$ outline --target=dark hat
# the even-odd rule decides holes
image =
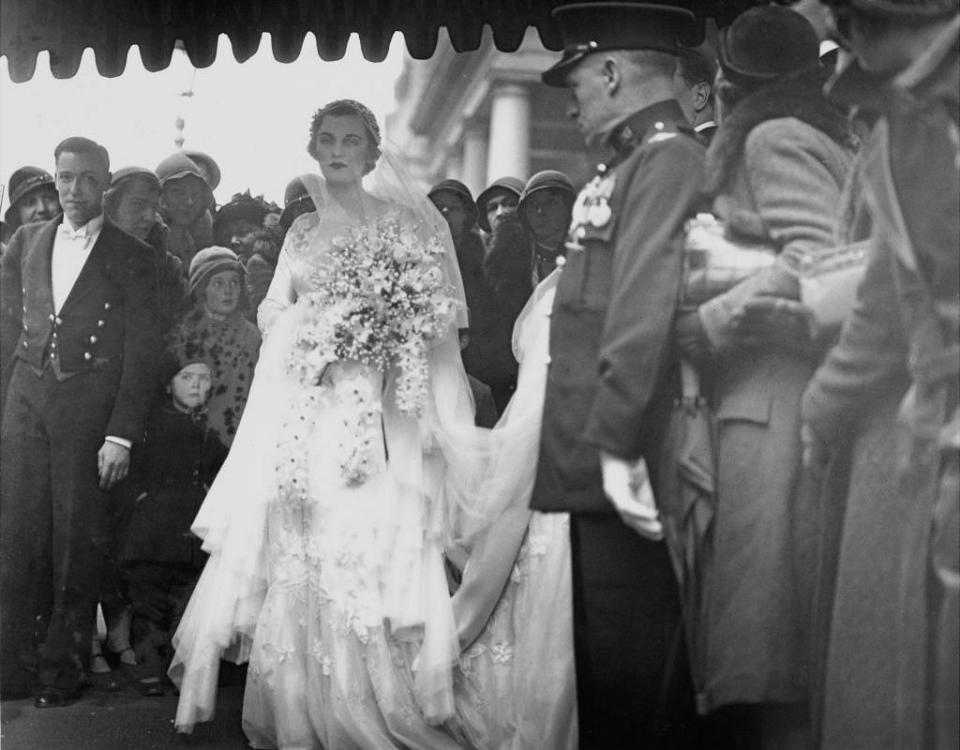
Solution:
[[[271,209],[262,196],[251,196],[249,189],[242,193],[235,193],[230,201],[217,210],[214,220],[214,232],[216,233],[224,222],[237,219],[247,219],[259,226],[262,225],[263,219]]]
[[[284,208],[280,216],[280,224],[284,231],[288,230],[297,217],[302,214],[315,211],[315,205],[301,177],[294,177],[287,185],[284,194]]]
[[[570,71],[586,56],[598,51],[624,49],[648,49],[674,53],[684,45],[694,45],[700,42],[695,15],[687,9],[663,5],[616,2],[578,3],[555,8],[552,14],[559,24],[565,48],[560,60],[540,76],[546,85],[564,87]]]
[[[522,221],[526,223],[524,215],[530,196],[537,192],[544,190],[557,190],[563,192],[563,197],[570,209],[576,198],[576,193],[570,180],[564,173],[554,170],[544,170],[533,175],[527,182],[521,195],[517,210],[518,215]]]
[[[159,190],[161,186],[160,180],[154,172],[145,167],[133,166],[127,166],[113,172],[110,186],[111,190],[116,188],[125,181],[135,178],[149,182]]]
[[[186,150],[182,152],[198,165],[205,176],[211,190],[216,189],[220,182],[221,178],[221,173],[217,162],[210,156],[203,152],[191,150]]]
[[[17,204],[31,193],[44,188],[56,190],[53,176],[44,170],[37,167],[25,166],[14,171],[9,179],[8,188],[10,204],[4,215],[4,220],[11,224],[19,224],[19,217],[13,217],[12,212],[17,208]]]
[[[848,8],[866,16],[894,20],[921,19],[932,19],[954,15],[960,10],[960,0],[824,0],[825,4],[834,8]]]
[[[452,193],[463,205],[466,212],[471,218],[470,224],[476,223],[477,218],[477,206],[469,189],[464,183],[454,179],[446,179],[439,182],[432,187],[428,193],[428,197],[432,200],[435,195],[442,192]]]
[[[486,205],[495,193],[505,191],[516,195],[518,202],[524,188],[524,183],[521,179],[514,177],[502,177],[495,181],[477,196],[476,207],[478,215],[478,223],[482,229],[488,233],[492,231],[486,216]]]
[[[189,269],[189,285],[191,295],[202,288],[212,275],[224,271],[236,271],[243,275],[245,274],[245,269],[238,257],[232,250],[219,246],[212,246],[203,249],[196,253],[191,261]]]
[[[161,352],[159,370],[161,383],[166,386],[181,370],[189,365],[199,363],[207,365],[212,372],[214,368],[214,361],[202,343],[196,340],[187,340],[178,337]]]
[[[734,83],[758,84],[788,74],[817,67],[819,63],[819,39],[813,25],[796,11],[780,6],[769,5],[753,7],[737,17],[731,25],[721,31],[718,40],[719,63],[725,78]]]

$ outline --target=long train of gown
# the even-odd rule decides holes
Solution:
[[[571,571],[568,514],[530,513],[528,506],[537,462],[549,347],[549,317],[559,272],[555,272],[542,281],[518,319],[514,335],[514,352],[520,364],[518,386],[508,407],[492,434],[493,454],[486,491],[510,496],[509,506],[492,525],[467,543],[467,560],[461,584],[454,597],[454,612],[463,649],[455,675],[458,731],[477,750],[576,750],[578,735],[573,643]]]

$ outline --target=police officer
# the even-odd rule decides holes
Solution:
[[[704,154],[672,93],[681,39],[695,44],[695,18],[690,12],[673,7],[616,3],[562,5],[554,11],[566,43],[562,59],[541,76],[546,84],[570,89],[568,115],[576,120],[589,146],[609,146],[616,154],[580,193],[574,206],[566,256],[551,317],[550,354],[538,470],[531,505],[537,511],[570,511],[580,748],[686,747],[695,742],[694,696],[684,649],[677,589],[644,463],[655,469],[674,394],[674,356],[670,334],[680,279],[683,222],[696,211]]]

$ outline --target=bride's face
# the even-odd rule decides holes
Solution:
[[[323,119],[317,133],[315,143],[315,152],[321,172],[328,183],[341,184],[359,183],[364,174],[371,150],[367,131],[360,117],[353,115],[327,115]]]

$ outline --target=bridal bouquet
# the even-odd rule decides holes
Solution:
[[[440,264],[444,249],[437,236],[425,242],[395,217],[386,217],[369,226],[358,226],[332,240],[329,251],[321,258],[312,280],[315,292],[303,295],[297,302],[308,307],[289,360],[289,371],[305,385],[319,385],[327,367],[337,361],[354,360],[384,372],[393,367],[398,368],[396,399],[398,408],[406,414],[419,415],[428,391],[428,343],[442,333],[451,322],[457,309],[452,287],[446,286]]]

